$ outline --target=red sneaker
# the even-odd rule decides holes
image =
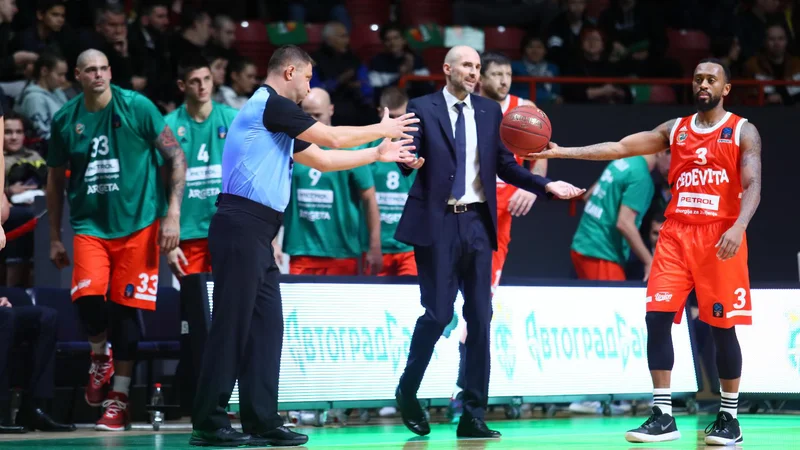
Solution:
[[[104,414],[97,423],[95,429],[99,431],[121,431],[130,429],[129,414],[127,410],[128,404],[128,396],[123,393],[112,391],[108,394],[108,399],[103,402]]]
[[[91,354],[91,363],[89,373],[89,381],[85,390],[85,400],[89,405],[94,407],[101,406],[106,398],[105,389],[114,374],[113,359],[111,350],[109,348],[108,355],[99,355]]]

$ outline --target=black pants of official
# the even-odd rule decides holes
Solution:
[[[482,203],[476,210],[458,214],[446,213],[440,237],[430,246],[415,246],[415,259],[418,267],[421,301],[426,313],[418,318],[412,338],[406,367],[400,381],[400,387],[404,395],[411,396],[417,392],[433,353],[434,347],[454,314],[454,303],[460,289],[464,299],[463,315],[469,330],[466,342],[464,393],[464,416],[483,419],[488,399],[488,392],[490,365],[490,324],[492,315],[491,294],[491,277],[492,251],[488,230],[491,225],[488,208]]]
[[[9,396],[9,384],[12,350],[27,342],[29,346],[26,352],[28,366],[19,366],[20,369],[25,369],[28,394],[31,399],[44,400],[52,399],[54,394],[54,372],[56,345],[57,321],[57,312],[49,308],[38,306],[14,306],[12,307],[0,307],[0,406],[3,412],[7,411]],[[18,364],[12,364],[17,368]]]
[[[278,278],[279,270],[274,260],[272,242],[281,226],[282,214],[260,204],[240,197],[223,194],[218,198],[218,209],[210,224],[208,242],[211,256],[214,281],[213,307],[211,326],[198,379],[193,415],[194,429],[209,431],[231,426],[225,410],[238,377],[239,382],[240,412],[244,431],[249,433],[269,431],[284,424],[277,411],[279,374],[283,335],[282,305]]]

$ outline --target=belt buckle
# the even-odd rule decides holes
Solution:
[[[457,204],[453,205],[453,212],[457,214],[463,213],[467,212],[468,209],[466,204]]]

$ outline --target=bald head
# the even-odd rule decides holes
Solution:
[[[104,93],[110,88],[111,74],[108,59],[103,52],[94,49],[90,49],[81,53],[78,58],[75,70],[75,78],[80,82],[84,94],[91,95],[98,95]]]
[[[76,65],[77,69],[82,69],[86,67],[90,63],[98,63],[102,62],[102,65],[108,65],[108,60],[106,55],[102,52],[98,50],[94,49],[88,49],[81,53],[78,57]]]
[[[302,102],[302,109],[316,120],[325,125],[330,126],[334,109],[329,94],[324,89],[318,88],[312,88],[309,93]]]
[[[450,49],[445,57],[443,68],[447,81],[447,87],[450,93],[461,99],[474,92],[476,86],[480,75],[481,62],[480,56],[476,50],[467,46],[457,46]]]

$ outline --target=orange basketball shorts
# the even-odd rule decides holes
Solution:
[[[615,262],[587,256],[571,250],[571,258],[579,279],[586,280],[609,281],[625,281],[626,277],[625,272],[623,267]]]
[[[211,266],[211,256],[208,247],[208,240],[204,238],[181,241],[180,248],[189,264],[183,267],[184,272],[188,275],[200,273],[209,273],[212,271]]]
[[[377,276],[417,276],[418,274],[414,251],[400,253],[388,254],[383,254],[383,267]]]
[[[110,300],[122,305],[145,310],[155,310],[158,285],[159,253],[158,240],[159,220],[151,225],[128,236],[112,239],[105,239],[84,235],[76,235],[73,240],[74,254],[74,264],[71,295],[73,301],[84,296],[107,296]]]
[[[498,205],[497,218],[497,236],[498,250],[493,252],[492,261],[492,294],[494,294],[500,283],[502,272],[509,250],[509,246],[511,239],[511,234],[512,216],[508,209],[507,201],[503,206]]]
[[[291,256],[290,261],[290,274],[297,275],[344,276],[358,275],[358,258],[336,258],[305,256]]]
[[[680,323],[686,299],[693,287],[697,296],[700,320],[714,327],[729,328],[735,325],[748,325],[752,323],[750,287],[747,260],[749,255],[745,236],[736,255],[725,261],[718,260],[716,246],[722,234],[733,224],[727,221],[701,225],[686,224],[669,218],[661,228],[647,289],[647,311],[675,312],[675,323]]]

